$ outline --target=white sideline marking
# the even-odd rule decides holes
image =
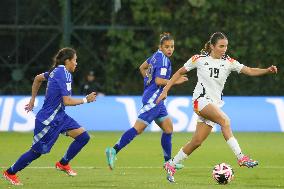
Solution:
[[[143,166],[139,166],[137,167],[116,167],[116,169],[163,169],[163,167],[159,167]],[[72,168],[77,169],[104,169],[108,168],[107,166],[103,167],[94,167],[76,166],[72,166]],[[255,168],[260,169],[284,169],[284,166],[266,166],[264,167],[258,166]],[[55,169],[55,167],[53,166],[49,166],[43,167],[35,166],[31,167],[33,166],[29,167],[25,167],[27,168],[32,169]],[[212,167],[185,167],[182,169],[212,169]],[[5,169],[8,167],[0,167],[1,169]]]

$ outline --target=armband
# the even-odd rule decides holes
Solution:
[[[84,98],[83,99],[83,103],[87,103],[88,102],[86,97]]]

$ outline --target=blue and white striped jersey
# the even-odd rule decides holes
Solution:
[[[44,77],[48,80],[47,85],[45,98],[44,103],[40,111],[37,113],[36,118],[41,122],[46,125],[50,123],[55,120],[60,119],[65,115],[65,107],[63,101],[63,96],[70,96],[71,94],[72,86],[71,88],[72,80],[72,76],[70,72],[66,70],[65,66],[64,65],[60,65],[54,69],[49,75],[48,72],[44,72]]]
[[[171,73],[172,72],[170,59],[165,55],[164,55],[162,51],[158,50],[150,57],[145,61],[149,64],[149,67],[147,71],[146,76],[144,79],[144,91],[142,99],[143,104],[149,104],[155,102],[158,97],[162,91],[163,87],[164,86],[160,86],[156,85],[155,81],[156,77],[162,78],[165,79],[170,79]]]

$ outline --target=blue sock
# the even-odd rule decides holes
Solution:
[[[136,129],[133,127],[132,127],[123,134],[120,139],[115,145],[113,148],[116,150],[116,154],[117,153],[128,144],[136,137],[138,133]]]
[[[73,142],[72,142],[64,156],[60,161],[61,164],[63,165],[67,165],[80,151],[88,142],[90,139],[90,137],[86,131],[84,132],[75,138]]]
[[[30,164],[33,161],[41,156],[41,154],[34,151],[30,149],[30,150],[25,153],[16,161],[14,165],[13,165],[8,169],[7,170],[8,174],[15,174],[19,171],[20,171]]]
[[[165,162],[171,159],[172,144],[171,139],[172,141],[172,133],[163,133],[161,137],[161,144],[163,149],[164,157]]]

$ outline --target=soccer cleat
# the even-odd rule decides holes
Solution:
[[[184,167],[184,165],[182,164],[175,164],[175,169],[178,170],[185,168]]]
[[[175,182],[174,175],[176,171],[175,167],[173,166],[168,162],[167,161],[164,165],[164,168],[167,174],[167,177],[166,177],[169,182],[173,183]]]
[[[184,167],[184,165],[182,164],[175,164],[175,169],[178,170],[185,168]],[[166,161],[163,166],[164,168],[166,163]]]
[[[15,173],[14,175],[7,173],[9,172],[5,171],[3,173],[3,177],[7,180],[13,185],[23,185],[20,181],[16,175]]]
[[[108,147],[105,152],[106,154],[108,166],[109,166],[110,170],[113,170],[114,168],[114,166],[116,158],[116,152],[114,148]]]
[[[253,168],[253,167],[258,165],[258,161],[253,160],[248,157],[250,156],[243,156],[242,158],[238,160],[239,167],[240,166],[245,166],[249,168]]]
[[[59,162],[58,161],[55,165],[56,169],[59,170],[64,171],[67,175],[71,176],[75,176],[78,174],[73,170],[72,170],[69,164],[65,165],[63,165]]]

